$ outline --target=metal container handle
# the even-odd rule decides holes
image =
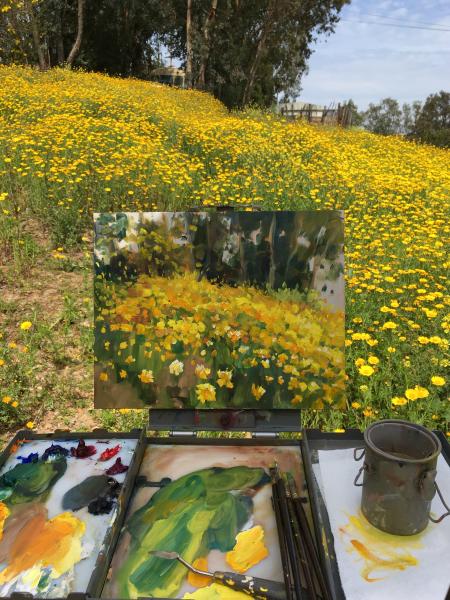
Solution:
[[[353,485],[358,487],[362,487],[363,485],[363,483],[358,483],[358,480],[360,476],[364,469],[364,464],[359,470],[354,480]]]
[[[365,453],[365,448],[355,448],[353,453],[355,462],[356,461],[360,461],[363,457]],[[358,457],[357,454],[358,451],[362,451],[360,455]]]
[[[450,509],[448,505],[446,503],[436,481],[434,482],[436,490],[436,491],[439,497],[447,512],[443,513],[438,519],[435,519],[429,515],[429,518],[431,522],[437,523],[441,522],[444,518],[450,515]]]
[[[359,483],[358,482],[358,481],[363,471],[370,471],[369,466],[365,461],[364,463],[359,470],[353,482],[354,486],[358,487],[362,487],[364,483],[365,482]]]

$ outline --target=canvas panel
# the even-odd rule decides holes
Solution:
[[[339,211],[208,213],[107,213],[95,215],[95,407],[216,408],[343,408],[345,399],[344,341],[343,218]]]

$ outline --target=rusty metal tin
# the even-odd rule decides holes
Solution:
[[[392,534],[401,535],[414,535],[425,529],[429,519],[431,503],[437,488],[435,481],[437,460],[441,450],[441,444],[436,435],[423,426],[400,420],[383,420],[375,423],[368,427],[364,434],[364,450],[358,457],[355,449],[355,460],[361,460],[364,456],[364,462],[355,480],[355,485],[362,486],[361,510],[370,523],[379,529]],[[357,483],[362,471],[364,475],[362,484]]]

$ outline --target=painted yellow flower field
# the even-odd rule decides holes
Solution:
[[[217,286],[206,280],[198,282],[196,274],[187,273],[170,278],[140,276],[136,282],[125,285],[105,282],[101,291],[95,327],[96,385],[96,406],[123,406],[125,398],[132,397],[133,386],[138,387],[139,395],[133,406],[140,407],[142,403],[159,407],[205,407],[215,408],[237,407],[282,408],[297,407],[308,408],[345,408],[345,378],[343,348],[343,314],[322,304],[316,306],[282,299],[274,292],[270,295],[252,287]],[[159,385],[156,394],[152,384],[157,381]],[[121,394],[117,393],[117,383],[121,383]],[[177,390],[175,398],[170,395],[170,390]]]
[[[69,249],[91,226],[91,211],[187,208],[228,204],[244,207],[254,205],[273,209],[296,208],[345,208],[347,297],[347,396],[350,410],[311,422],[333,428],[363,426],[375,418],[397,415],[445,429],[449,419],[450,361],[448,353],[450,324],[449,272],[450,260],[450,152],[393,137],[383,137],[356,130],[320,128],[303,123],[287,123],[273,114],[254,111],[231,113],[207,94],[169,88],[140,81],[112,79],[101,75],[54,70],[43,74],[24,68],[0,67],[0,234],[3,252],[10,248],[8,256],[28,257],[33,250],[25,224],[31,215],[40,218],[54,239],[54,257],[71,255]],[[15,336],[5,331],[0,348],[0,361],[8,361],[8,344]],[[0,379],[3,396],[10,396],[7,380]],[[22,321],[33,321],[32,314],[23,316]]]

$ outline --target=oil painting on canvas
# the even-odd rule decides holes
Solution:
[[[137,443],[136,439],[93,439],[77,441],[50,440],[42,439],[25,441],[15,447],[0,472],[0,597],[9,596],[15,592],[28,592],[39,598],[63,598],[73,592],[85,593],[107,533],[118,515],[118,497]]]
[[[344,342],[343,215],[339,211],[307,212],[254,212],[106,213],[95,216],[95,407],[216,408],[342,408],[345,400]]]
[[[204,577],[189,573],[181,563],[153,556],[150,551],[176,551],[187,561],[203,571],[231,571],[282,582],[283,576],[275,514],[272,505],[272,492],[269,470],[276,463],[283,472],[292,474],[300,491],[303,481],[300,448],[296,446],[248,446],[150,445],[146,450],[139,475],[140,485],[136,490],[112,561],[108,580],[102,594],[102,598],[136,598],[140,597],[224,600],[248,598],[246,594],[228,589]]]

